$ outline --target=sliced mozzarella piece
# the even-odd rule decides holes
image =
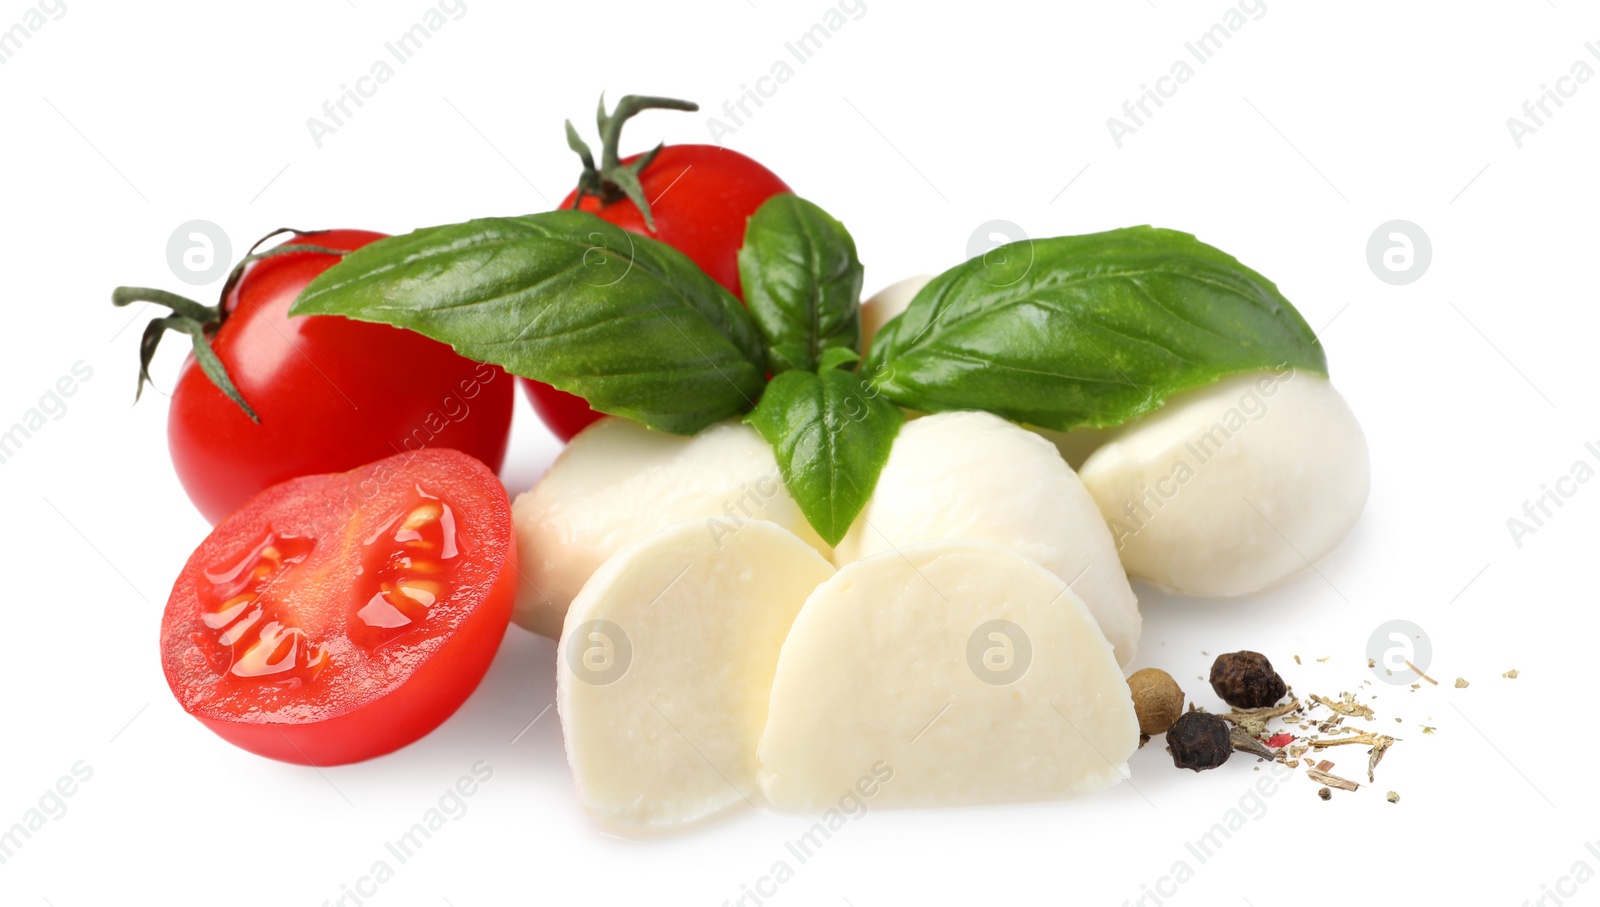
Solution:
[[[715,538],[699,520],[663,529],[619,551],[596,572],[571,606],[559,650],[557,700],[568,756],[583,805],[605,820],[628,826],[668,826],[693,821],[752,798],[756,788],[756,746],[766,720],[769,690],[781,644],[806,596],[834,570],[813,547],[777,525],[752,520],[725,537]]]
[[[1132,661],[1142,625],[1136,599],[1096,502],[1053,445],[1036,434],[987,412],[949,412],[925,416],[904,424],[871,499],[835,551],[835,563],[841,566],[860,558],[912,544],[946,539],[990,542],[1015,549],[1066,580],[1087,605],[1124,665]]]
[[[938,542],[909,547],[849,564],[813,593],[796,619],[779,659],[767,724],[760,743],[761,787],[771,804],[789,811],[819,811],[839,802],[869,774],[875,781],[874,803],[915,806],[1010,801],[1071,795],[1107,789],[1126,776],[1126,760],[1138,746],[1139,730],[1130,694],[1111,647],[1079,597],[1056,575],[1008,548],[972,542]]]
[[[749,520],[765,520],[784,526],[824,553],[828,550],[784,488],[771,447],[750,427],[736,422],[718,423],[689,438],[657,432],[625,419],[609,417],[578,434],[533,489],[517,497],[512,507],[522,579],[513,620],[525,628],[552,637],[560,635],[563,618],[573,598],[601,563],[624,546],[674,522],[699,518],[708,533],[727,535]]]

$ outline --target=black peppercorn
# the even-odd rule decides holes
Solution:
[[[1242,709],[1264,708],[1273,705],[1287,693],[1286,684],[1265,656],[1251,651],[1239,651],[1218,656],[1211,669],[1210,682],[1217,695],[1230,706]]]
[[[1189,711],[1177,719],[1166,733],[1168,748],[1176,767],[1201,771],[1217,767],[1225,763],[1231,754],[1232,748],[1228,723],[1219,716],[1197,711]]]

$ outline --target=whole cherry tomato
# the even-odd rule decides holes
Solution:
[[[619,227],[663,241],[687,256],[716,281],[742,300],[737,260],[748,218],[771,196],[792,191],[777,175],[751,158],[721,146],[696,144],[661,146],[648,153],[617,159],[616,144],[623,121],[642,110],[657,108],[695,110],[694,104],[670,99],[629,96],[622,99],[611,115],[600,114],[600,129],[605,145],[600,166],[569,126],[569,138],[586,163],[578,186],[560,206],[588,211]],[[581,398],[539,382],[522,379],[532,405],[552,432],[566,441],[600,416]]]
[[[514,393],[511,380],[500,368],[469,361],[443,344],[404,329],[332,316],[287,317],[287,310],[303,288],[347,252],[384,236],[368,231],[336,230],[294,235],[282,245],[254,256],[231,278],[219,307],[208,307],[158,291],[121,287],[114,298],[119,305],[142,300],[173,306],[174,314],[151,322],[142,344],[145,364],[165,330],[181,330],[196,339],[195,352],[183,366],[171,398],[168,425],[169,449],[178,477],[197,508],[214,525],[262,490],[296,476],[346,471],[398,452],[435,447],[460,449],[498,472],[507,448]]]

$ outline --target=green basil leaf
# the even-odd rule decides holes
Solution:
[[[760,336],[740,303],[683,255],[660,241],[623,230],[583,211],[561,210],[521,217],[480,219],[380,240],[351,253],[308,285],[290,314],[330,314],[400,326],[451,345],[460,354],[581,396],[596,410],[628,417],[656,429],[685,435],[752,408],[765,382]]]
[[[926,411],[982,409],[1022,422],[1058,430],[1115,425],[1158,407],[1169,395],[1231,374],[1283,366],[1327,374],[1326,360],[1314,332],[1271,282],[1223,252],[1184,233],[1145,226],[1087,235],[1024,241],[1003,246],[945,272],[922,289],[907,308],[876,336],[864,369],[891,400],[905,407]]]
[[[767,347],[766,352],[768,369],[775,375],[792,369],[803,370],[812,370],[813,366],[810,361],[812,354],[810,346],[806,344],[787,342],[781,342]]]
[[[841,224],[816,205],[789,193],[770,197],[750,218],[738,259],[744,298],[769,350],[768,366],[774,374],[792,369],[815,370],[823,350],[839,347],[860,350],[860,295],[864,273],[852,238]]]
[[[829,368],[820,374],[797,370],[781,373],[770,382],[757,408],[745,418],[773,447],[787,489],[818,534],[830,545],[837,545],[870,497],[904,418],[902,411],[879,394],[871,384],[852,372]]]
[[[862,358],[858,351],[848,348],[835,347],[824,350],[818,363],[817,371],[822,372],[847,366],[854,367]]]

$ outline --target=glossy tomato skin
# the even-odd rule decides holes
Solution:
[[[518,379],[533,409],[550,431],[564,442],[568,441],[584,428],[601,418],[603,414],[595,412],[582,397],[562,391],[550,385],[524,378]]]
[[[172,396],[168,420],[169,449],[180,481],[196,507],[213,525],[265,488],[295,476],[345,471],[400,451],[433,446],[465,451],[497,472],[505,456],[514,399],[513,382],[497,367],[475,363],[457,355],[448,346],[400,328],[330,316],[288,317],[287,311],[302,288],[338,260],[335,256],[310,252],[284,254],[253,263],[222,305],[229,315],[212,339],[212,347],[261,421],[255,424],[209,380],[190,358],[182,368]],[[289,241],[353,250],[384,235],[367,231],[339,230],[294,237]]]
[[[659,239],[685,254],[712,278],[742,300],[737,260],[748,218],[772,195],[793,191],[774,173],[749,157],[717,145],[666,145],[641,175],[641,184],[657,228],[651,232],[638,208],[626,199],[604,206],[593,196],[585,197],[579,207],[625,229]],[[535,408],[550,429],[565,441],[600,417],[582,399],[538,382],[529,381],[524,385]],[[561,208],[572,208],[575,192],[562,201]],[[625,164],[636,160],[638,155],[623,159]]]
[[[595,197],[585,197],[579,207],[625,229],[659,239],[686,255],[711,277],[742,300],[737,260],[748,218],[772,195],[793,191],[774,173],[754,160],[735,151],[715,145],[665,145],[641,175],[640,181],[657,229],[652,234],[638,208],[625,199],[603,207]],[[564,199],[561,208],[571,208],[576,192]],[[640,157],[636,155],[622,160],[625,165]]]
[[[361,761],[404,747],[439,726],[470,696],[485,674],[506,631],[517,586],[516,554],[508,500],[497,478],[480,462],[452,450],[432,449],[395,455],[349,473],[300,477],[266,490],[216,527],[190,558],[170,595],[161,628],[162,663],[168,684],[182,707],[219,736],[248,751],[285,762],[323,766]],[[449,522],[451,551],[420,578],[436,580],[442,594],[412,624],[395,628],[371,627],[357,617],[380,588],[386,556],[415,554],[402,541],[406,517],[419,504],[437,503]],[[275,627],[290,627],[323,654],[317,670],[240,677],[231,668],[251,661],[247,649]],[[224,613],[236,589],[222,589],[230,570],[276,564],[260,554],[264,540],[296,562],[258,584],[262,590],[231,624]],[[250,624],[249,609],[259,605],[269,612]],[[237,632],[238,641],[230,652],[225,636]],[[380,641],[362,637],[361,633],[384,633]]]

